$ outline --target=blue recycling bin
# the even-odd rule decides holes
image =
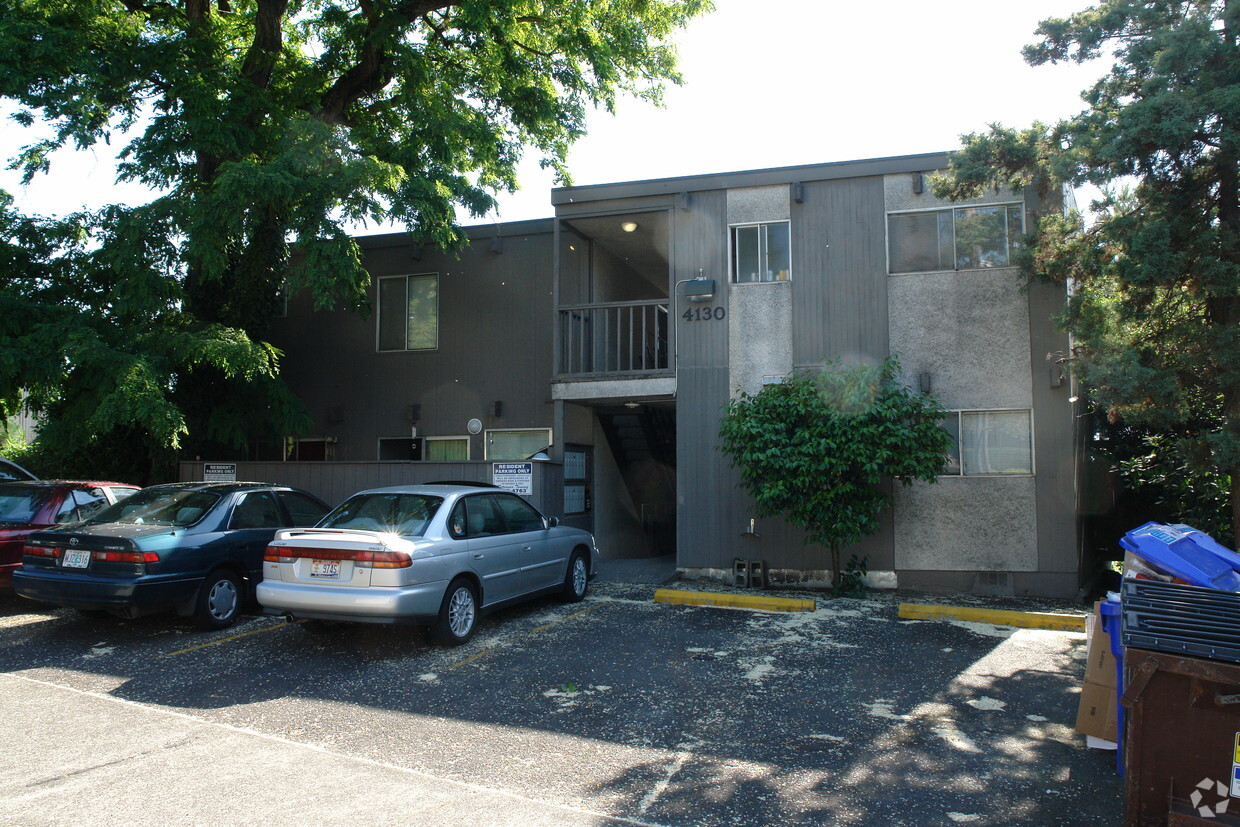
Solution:
[[[1098,606],[1103,629],[1109,637],[1109,643],[1116,667],[1117,748],[1116,753],[1116,769],[1119,776],[1124,776],[1124,742],[1125,712],[1121,702],[1124,692],[1123,669],[1124,647],[1121,641],[1121,628],[1122,604],[1116,600],[1105,600]]]
[[[1122,548],[1158,568],[1192,585],[1240,593],[1240,555],[1218,543],[1207,535],[1187,525],[1177,524],[1172,525],[1149,522],[1125,534],[1118,543]]]

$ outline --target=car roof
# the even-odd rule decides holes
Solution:
[[[121,487],[139,489],[140,486],[124,483],[109,481],[82,480],[44,479],[42,480],[0,480],[0,485],[19,485],[25,487]]]
[[[433,483],[390,486],[359,491],[358,494],[393,493],[405,493],[428,494],[444,497],[473,493],[494,493],[505,490],[485,483],[441,482]]]
[[[150,486],[148,488],[210,491],[217,493],[227,493],[235,491],[259,488],[298,490],[285,485],[253,481],[189,481],[183,482],[166,483]]]

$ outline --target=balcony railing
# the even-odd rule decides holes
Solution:
[[[619,302],[569,306],[559,308],[559,336],[558,371],[561,376],[633,375],[670,372],[669,339],[670,330],[667,300],[640,302]]]

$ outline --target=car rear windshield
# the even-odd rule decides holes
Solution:
[[[29,523],[51,494],[51,489],[45,488],[33,488],[25,486],[5,485],[0,485],[0,522],[15,523]]]
[[[119,502],[102,510],[87,521],[92,524],[109,523],[120,523],[142,525],[162,525],[182,527],[194,524],[219,501],[220,495],[213,492],[194,490],[156,488],[141,490]]]
[[[318,525],[324,527],[378,531],[405,536],[422,536],[430,520],[442,503],[444,498],[423,494],[377,493],[356,495],[347,500],[326,516]]]

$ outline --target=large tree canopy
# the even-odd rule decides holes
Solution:
[[[0,290],[0,419],[13,410],[21,392],[45,419],[44,438],[71,432],[78,443],[107,436],[149,456],[186,445],[240,444],[258,429],[273,434],[297,430],[298,409],[276,380],[279,354],[260,340],[282,292],[310,288],[317,304],[362,307],[368,278],[347,227],[360,221],[399,222],[423,242],[451,247],[462,242],[453,222],[458,206],[479,217],[494,205],[494,192],[515,189],[517,161],[530,147],[566,181],[565,157],[592,106],[611,110],[620,93],[658,101],[665,81],[679,82],[669,37],[710,0],[77,0],[0,0],[0,96],[14,104],[18,123],[45,128],[13,162],[34,185],[60,147],[88,148],[119,138],[119,179],[149,186],[157,197],[139,208],[117,206],[56,221],[19,215],[8,197],[0,199],[0,243],[7,277]]]
[[[1083,95],[1088,108],[1074,118],[1021,130],[993,126],[988,133],[966,136],[964,150],[953,158],[950,175],[935,185],[940,196],[967,197],[992,184],[1045,187],[1091,183],[1106,188],[1087,229],[1071,217],[1047,216],[1040,221],[1025,263],[1035,273],[1076,284],[1064,321],[1078,345],[1072,365],[1095,402],[1111,417],[1167,435],[1150,443],[1152,449],[1176,453],[1159,464],[1222,479],[1230,488],[1230,516],[1200,528],[1240,527],[1240,368],[1240,48],[1240,3],[1235,0],[1108,0],[1068,18],[1043,21],[1039,29],[1042,42],[1026,48],[1025,57],[1032,64],[1114,57],[1114,67]]]

